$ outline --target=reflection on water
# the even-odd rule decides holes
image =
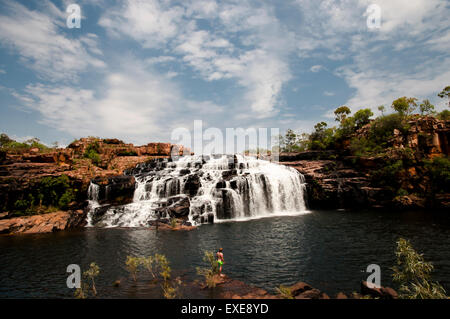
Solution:
[[[84,231],[9,237],[0,237],[0,297],[72,297],[74,293],[65,286],[67,265],[75,263],[85,269],[90,262],[95,261],[102,268],[97,283],[100,297],[147,298],[161,298],[158,288],[149,284],[149,278],[142,274],[138,282],[134,283],[130,280],[124,264],[127,255],[139,256],[159,253],[167,255],[176,276],[180,276],[186,283],[196,279],[195,268],[202,265],[203,251],[223,247],[226,261],[224,272],[234,278],[271,291],[280,284],[288,285],[300,281],[305,281],[331,295],[339,291],[350,292],[359,290],[359,281],[366,278],[368,274],[364,273],[366,266],[373,263],[380,264],[382,271],[382,285],[392,285],[390,268],[394,263],[395,242],[400,236],[410,239],[417,250],[424,253],[426,259],[432,261],[436,267],[435,277],[446,289],[450,291],[450,220],[448,216],[423,213],[315,211],[310,214],[269,218],[244,222],[232,222],[202,226],[190,232],[158,231],[143,229],[99,229],[91,228]],[[199,292],[184,286],[183,291],[185,297],[209,297]],[[121,288],[113,288],[112,283],[117,279],[121,279]]]

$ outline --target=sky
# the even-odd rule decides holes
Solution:
[[[64,146],[76,138],[92,136],[117,138],[137,144],[152,142],[170,142],[172,131],[180,127],[192,130],[195,120],[201,120],[204,128],[279,128],[281,132],[289,128],[302,132],[310,132],[316,122],[324,121],[335,126],[333,112],[339,105],[348,105],[353,111],[370,107],[378,115],[377,106],[385,105],[388,109],[394,99],[403,96],[414,96],[420,100],[429,98],[439,111],[445,108],[445,101],[437,97],[437,93],[450,84],[450,2],[446,0],[343,0],[339,1],[297,0],[272,1],[162,0],[20,1],[0,0],[0,130],[19,140],[36,137],[48,144],[57,141]],[[69,4],[77,4],[81,10],[80,28],[68,28]],[[378,28],[369,23],[371,12],[367,9],[374,4],[381,10]]]

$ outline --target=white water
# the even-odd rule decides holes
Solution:
[[[214,157],[190,156],[183,157],[174,162],[163,163],[156,168],[143,165],[137,167],[133,173],[136,179],[136,187],[132,204],[109,208],[96,225],[107,227],[132,227],[147,226],[150,221],[156,219],[155,209],[159,206],[164,206],[167,199],[171,196],[191,193],[189,197],[190,203],[188,220],[195,225],[207,221],[208,215],[214,217],[214,222],[221,222],[233,220],[245,220],[273,216],[299,214],[307,212],[304,197],[304,177],[295,169],[246,156],[236,155],[235,157],[223,155]],[[97,185],[91,184],[89,194],[91,211],[88,215],[88,223],[92,226],[92,215],[95,209],[99,207],[97,199],[99,190]],[[201,185],[195,193],[196,188],[190,188],[188,180],[197,178]],[[223,178],[223,174],[229,174],[235,168],[231,177]],[[219,182],[224,183],[218,187]]]

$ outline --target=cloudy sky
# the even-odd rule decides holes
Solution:
[[[228,0],[194,0],[172,1],[164,0],[18,1],[0,0],[0,130],[16,138],[36,136],[47,143],[58,141],[64,145],[81,136],[115,137],[138,144],[154,141],[169,141],[173,129],[183,127],[191,129],[195,120],[202,120],[204,128],[270,127],[308,132],[318,120],[333,123],[332,110],[341,105],[348,105],[353,110],[365,107],[389,106],[395,98],[406,95],[422,99],[429,98],[440,110],[446,106],[435,94],[450,83],[450,3],[446,0],[353,0],[329,1],[307,0],[264,1]],[[66,9],[73,2],[81,7],[81,28],[68,28]],[[381,28],[368,28],[366,11],[370,4],[377,4],[381,10]]]

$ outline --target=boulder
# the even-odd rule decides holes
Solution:
[[[310,285],[304,282],[299,282],[290,287],[289,288],[291,292],[294,297],[306,291],[313,289]]]
[[[380,288],[374,287],[369,287],[368,283],[366,281],[362,281],[361,284],[361,294],[364,295],[368,295],[375,298],[386,299],[394,299],[398,298],[398,295],[395,290],[389,287],[378,287]]]
[[[197,194],[198,190],[201,186],[200,177],[196,174],[190,174],[192,175],[188,175],[185,181],[184,188],[184,193],[190,196],[191,197],[195,196]]]
[[[317,289],[314,288],[310,290],[307,290],[294,297],[296,299],[321,299],[322,293]]]
[[[190,211],[190,202],[188,196],[178,195],[177,196],[173,196],[168,198],[167,203],[167,210],[170,216],[173,217],[177,218],[184,217],[188,216]]]

